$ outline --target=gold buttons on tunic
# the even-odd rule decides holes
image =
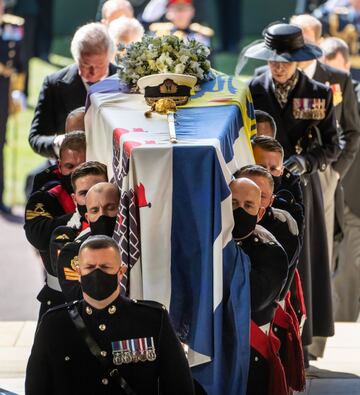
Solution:
[[[257,361],[258,363],[259,359],[256,355],[254,359],[256,363]]]
[[[108,313],[110,314],[114,314],[116,311],[116,307],[115,305],[111,305],[108,309]]]
[[[49,300],[47,301],[47,305],[51,306],[49,305],[51,305],[51,301]]]
[[[105,331],[106,329],[106,325],[105,324],[101,324],[100,323],[99,328],[101,331]]]
[[[85,310],[88,315],[91,315],[93,311],[92,310],[89,306],[88,307],[87,305]]]
[[[65,358],[64,358],[67,363],[70,359],[70,357],[69,356],[65,356]]]
[[[102,357],[106,357],[107,356],[107,352],[105,351],[101,351],[100,353]]]
[[[15,50],[11,50],[8,52],[8,56],[11,58],[15,57],[16,51]]]
[[[102,380],[102,384],[107,385],[109,382],[110,381],[106,378],[103,378]]]

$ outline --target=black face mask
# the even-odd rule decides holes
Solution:
[[[107,298],[114,293],[118,286],[118,274],[108,274],[104,272],[100,269],[96,269],[85,276],[81,276],[81,285],[82,289],[87,295],[96,300],[103,300]]]
[[[274,193],[278,192],[279,188],[281,184],[282,178],[282,176],[273,176],[272,174],[272,176],[274,183]]]
[[[77,207],[78,211],[82,218],[85,218],[85,214],[87,211],[86,205],[81,205],[77,204]]]
[[[73,189],[71,182],[71,174],[67,175],[60,174],[61,183],[62,187],[69,193],[67,194],[71,194],[74,192]]]
[[[241,207],[238,208],[234,210],[233,209],[234,227],[232,232],[234,239],[242,239],[247,236],[255,229],[257,221],[257,215],[252,215],[248,213]]]
[[[98,220],[94,222],[90,222],[90,227],[92,235],[106,235],[110,237],[112,237],[115,227],[116,221],[116,217],[111,217],[103,215],[98,218]]]

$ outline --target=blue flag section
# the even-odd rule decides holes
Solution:
[[[230,192],[217,158],[216,149],[204,146],[173,147],[173,203],[171,241],[171,292],[170,313],[174,326],[182,341],[189,345],[192,350],[209,357],[212,361],[192,368],[194,376],[209,395],[228,394],[245,394],[249,360],[249,325],[250,321],[249,278],[249,260],[236,246],[232,240],[222,247],[220,259],[214,256],[214,244],[223,241],[222,202],[230,196]],[[213,284],[221,283],[220,289]],[[213,278],[220,273],[221,278]]]
[[[220,147],[226,163],[230,162],[234,156],[234,151],[233,147],[234,143],[238,138],[240,129],[244,126],[240,110],[238,106],[234,105],[225,105],[227,106],[207,107],[205,112],[204,107],[190,108],[180,108],[176,114],[176,135],[179,140],[212,139],[217,139],[220,143]]]

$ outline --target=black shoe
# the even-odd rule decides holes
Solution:
[[[316,361],[318,357],[310,353],[308,353],[308,357],[309,361]]]
[[[12,213],[12,212],[11,208],[4,204],[5,203],[0,202],[0,214],[11,215]]]

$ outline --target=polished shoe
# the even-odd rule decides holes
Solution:
[[[11,215],[12,213],[12,211],[10,207],[1,202],[0,203],[0,214]]]

